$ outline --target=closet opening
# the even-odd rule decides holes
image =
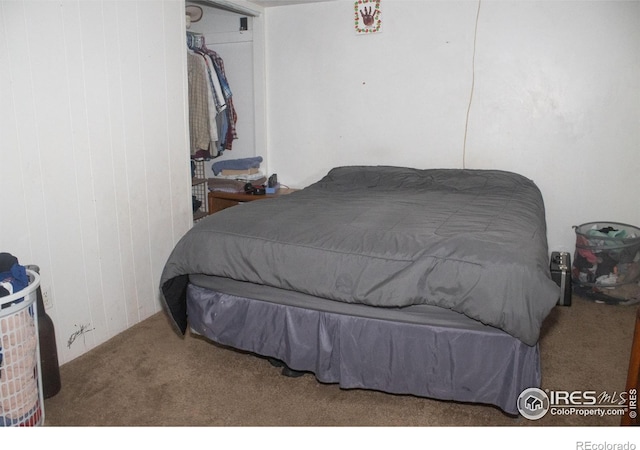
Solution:
[[[265,102],[265,77],[263,15],[258,5],[255,9],[222,0],[185,1],[185,19],[186,25],[185,48],[189,85],[188,89],[189,125],[191,156],[199,160],[196,168],[192,163],[192,179],[195,175],[194,170],[198,169],[198,179],[214,177],[213,163],[233,159],[263,157],[261,169],[266,175]],[[194,73],[196,52],[202,60],[204,54],[208,55],[205,63],[198,62],[198,67],[205,69],[198,78],[207,77],[206,64],[210,64],[208,76],[222,69],[223,76],[211,81],[212,90],[193,89],[191,82]],[[192,17],[186,13],[191,9],[201,10]],[[212,95],[214,102],[207,102],[204,95]],[[205,206],[206,196],[199,201]]]
[[[234,138],[224,146],[226,136],[220,134],[223,129],[218,120],[218,143],[209,151],[214,160],[234,159],[261,156],[266,163],[265,122],[264,101],[265,95],[263,14],[257,9],[253,9],[222,0],[185,1],[185,12],[188,6],[196,6],[203,12],[196,22],[187,20],[185,52],[191,52],[195,47],[202,46],[219,56],[219,60],[223,65],[227,86],[231,94],[231,103],[232,111],[235,115]],[[212,177],[211,163],[205,163],[206,175]],[[190,135],[193,142],[193,123],[190,123]],[[192,147],[192,154],[201,149]],[[193,96],[188,107],[192,107]],[[212,135],[212,141],[215,136],[215,131]]]

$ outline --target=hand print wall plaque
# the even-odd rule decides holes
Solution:
[[[367,34],[376,33],[381,31],[381,13],[380,6],[381,0],[355,0],[355,30],[357,34]]]

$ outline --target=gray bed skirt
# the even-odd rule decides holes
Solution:
[[[224,293],[190,284],[187,291],[188,318],[191,329],[217,343],[283,361],[293,370],[313,372],[321,383],[337,383],[343,389],[359,388],[445,400],[493,405],[512,415],[518,415],[517,398],[525,388],[541,386],[539,345],[530,346],[500,330],[472,322],[465,326],[458,321],[451,326],[444,325],[448,320],[437,319],[434,324],[376,318],[294,306]]]

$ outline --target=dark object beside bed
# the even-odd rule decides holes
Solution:
[[[516,400],[523,389],[540,385],[538,341],[541,324],[559,298],[559,290],[549,275],[544,206],[540,192],[533,182],[519,175],[501,171],[442,169],[421,170],[408,168],[363,166],[334,168],[321,181],[293,194],[224,210],[197,223],[174,248],[161,277],[162,298],[177,328],[184,334],[187,326],[219,343],[282,360],[292,369],[313,372],[320,381],[340,384],[343,388],[367,388],[396,393],[497,405],[509,414],[517,414]]]

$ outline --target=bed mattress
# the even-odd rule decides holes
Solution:
[[[414,305],[428,305],[447,309],[505,332],[531,346],[537,343],[541,324],[559,298],[559,290],[549,274],[544,206],[540,192],[531,180],[510,172],[482,170],[426,169],[368,166],[334,168],[318,182],[300,191],[274,199],[227,209],[198,222],[177,244],[165,266],[161,279],[162,298],[176,325],[184,333],[187,326],[186,292],[189,276],[195,274],[212,275],[300,293],[337,302],[385,308],[401,308]]]
[[[194,274],[189,277],[189,283],[195,287],[239,297],[255,299],[284,306],[289,306],[336,314],[343,314],[358,317],[424,325],[480,331],[490,333],[505,334],[501,330],[487,325],[454,311],[431,305],[424,304],[401,307],[375,307],[359,304],[340,302],[312,296],[304,293],[230,279],[222,277]],[[188,315],[193,320],[194,313]]]

